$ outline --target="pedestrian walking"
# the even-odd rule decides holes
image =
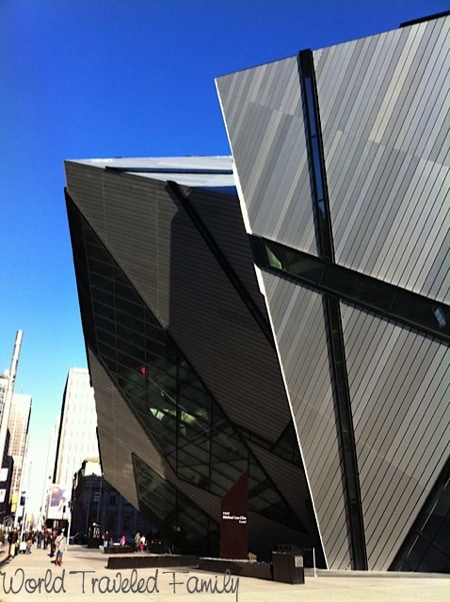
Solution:
[[[57,536],[55,540],[55,550],[56,554],[55,563],[56,566],[61,566],[62,562],[63,554],[66,549],[67,540],[62,530],[59,530]]]

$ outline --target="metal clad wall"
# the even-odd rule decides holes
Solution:
[[[450,448],[450,350],[446,346],[353,308],[343,306],[343,319],[347,364],[352,402],[369,566],[370,570],[386,570],[392,561],[445,462]]]
[[[102,240],[160,322],[167,328],[191,364],[204,378],[205,383],[233,421],[249,426],[256,433],[275,442],[291,418],[279,367],[272,348],[191,221],[169,196],[164,183],[143,177],[81,165],[74,166],[81,183],[83,174],[97,179],[94,195],[88,188],[75,189],[82,212],[89,221],[102,206],[103,220],[93,220]],[[253,293],[258,289],[252,268],[245,231],[242,227],[240,233],[234,228],[239,212],[239,202],[227,199],[228,206],[215,218],[215,236],[220,227],[222,241],[232,234],[235,238],[241,236],[242,262],[248,261],[248,267],[240,266],[248,281],[253,277]],[[218,197],[213,191],[208,199],[217,209]],[[68,175],[70,193],[76,178]],[[209,195],[202,190],[200,197],[205,204]],[[191,191],[191,200],[195,203],[195,191]]]
[[[312,209],[312,201],[298,69],[296,56],[217,79],[217,85],[241,190],[252,232],[316,255]]]
[[[279,277],[263,272],[263,279],[282,366],[298,434],[319,527],[329,566],[336,568],[350,568],[349,542],[346,524],[345,504],[334,405],[322,300],[321,296]]]
[[[104,196],[103,193],[103,181],[100,169],[84,165],[70,161],[65,161],[65,167],[67,186],[70,196],[89,222],[99,234],[104,233],[105,229]]]
[[[186,213],[180,211],[171,223],[171,261],[174,267],[171,271],[169,331],[194,368],[231,419],[273,442],[278,439],[291,417],[277,359],[273,349],[203,239]],[[239,205],[236,198],[233,209],[231,205],[219,214],[214,229],[221,227],[221,238],[225,240],[233,227]],[[246,234],[242,228],[242,239],[239,244],[247,252]],[[196,206],[195,191],[191,191],[190,199]],[[202,204],[206,199],[201,192]],[[256,287],[255,274],[252,288]],[[221,250],[227,251],[226,244]],[[212,202],[217,203],[213,195]]]
[[[450,106],[448,89],[450,18],[433,20],[409,27],[325,49],[314,53],[334,237],[336,260],[344,265],[439,300],[444,300],[449,288],[449,271],[448,242],[450,219],[449,123],[448,114]]]
[[[267,473],[279,490],[283,492],[283,496],[302,522],[307,526],[310,521],[310,513],[308,501],[310,498],[309,490],[301,469],[253,443],[249,445],[255,456],[261,463]]]
[[[170,224],[178,209],[166,192],[164,183],[134,175],[104,172],[105,208],[107,228],[105,242],[119,264],[133,284],[163,325],[167,325],[169,318],[170,288]]]
[[[68,191],[92,227],[141,295],[157,315],[162,324],[167,324],[169,308],[170,262],[170,224],[178,209],[166,192],[164,183],[134,175],[109,171],[99,167],[68,163],[67,168]]]
[[[99,171],[108,205],[101,237],[136,286],[140,284],[142,297],[151,297],[150,283],[134,272],[146,266],[140,266],[141,256],[133,266],[129,264],[133,254],[141,255],[147,244],[146,238],[155,238],[164,231],[170,252],[156,257],[158,270],[165,261],[165,273],[170,274],[168,283],[167,326],[189,361],[199,372],[230,418],[272,441],[276,441],[291,418],[276,357],[272,348],[259,329],[190,220],[183,211],[158,212],[158,227],[149,228],[145,218],[143,227],[129,217],[130,206],[142,210],[141,200],[152,205],[151,197],[161,200],[166,193],[148,179],[143,180],[126,174],[105,173]],[[183,481],[178,480],[143,431],[139,423],[94,356],[90,354],[91,375],[96,393],[100,440],[106,478],[129,500],[138,505],[131,454],[135,453],[218,521],[220,499]],[[207,221],[218,236],[222,242],[226,241],[228,229],[232,229],[236,244],[245,247],[247,253],[235,258],[235,265],[257,294],[257,286],[244,229],[236,230],[236,220],[240,214],[237,199],[216,215],[207,208],[208,194],[201,192],[198,200],[193,190],[191,196],[198,209],[203,203],[203,217],[209,212]],[[80,206],[88,211],[95,199],[88,198],[80,201]],[[297,480],[294,492],[287,492],[287,498],[299,499],[299,484]],[[281,485],[292,488],[292,480],[284,478]],[[291,530],[277,527],[277,533],[293,534]],[[133,225],[134,241],[128,241],[129,230]],[[274,531],[274,525],[266,520],[266,527]],[[252,537],[258,539],[252,527]],[[127,229],[121,222],[126,219]]]
[[[238,198],[214,198],[211,193],[200,190],[194,190],[190,196],[190,200],[216,242],[226,257],[233,269],[261,312],[268,320],[266,307],[264,298],[259,289],[256,277],[249,243],[246,235]]]

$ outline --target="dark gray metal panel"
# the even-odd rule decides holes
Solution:
[[[448,146],[449,132],[448,110],[449,30],[450,18],[438,19],[314,52],[335,247],[336,260],[342,264],[444,302],[447,287],[441,286],[448,270],[447,256],[449,231],[450,181]],[[431,281],[428,276],[430,264],[434,266],[435,278]]]
[[[169,308],[170,266],[170,232],[171,222],[178,209],[166,191],[165,183],[136,175],[107,171],[100,167],[71,163],[68,165],[67,180],[69,193],[89,223],[138,291],[161,322],[167,325]]]
[[[198,373],[204,375],[205,383],[233,421],[250,426],[256,433],[275,442],[289,420],[289,412],[278,365],[270,345],[189,219],[168,194],[164,183],[134,175],[104,171],[83,165],[79,167],[81,181],[83,174],[94,172],[102,183],[100,199],[85,187],[77,194],[83,214],[90,220],[98,205],[102,206],[103,219],[97,233],[163,326],[167,327],[181,349]],[[191,196],[195,203],[196,193],[203,204],[212,203],[210,213],[217,212],[217,217],[208,219],[209,226],[214,222],[214,235],[220,239],[226,253],[231,247],[223,242],[233,229],[234,240],[241,239],[238,249],[243,250],[238,264],[236,251],[233,257],[235,266],[244,277],[261,308],[265,311],[252,266],[246,236],[242,225],[239,231],[234,229],[239,213],[238,200],[226,199],[228,206],[220,213],[217,195],[192,191]],[[71,192],[73,181],[72,176],[68,183]],[[99,221],[94,219],[94,225],[98,227]]]
[[[297,61],[296,56],[253,69],[236,73],[216,80],[239,182],[241,199],[244,203],[250,228],[253,233],[271,238],[305,251],[316,253],[313,222],[311,190]]]
[[[187,214],[180,211],[171,222],[171,264],[169,331],[191,364],[232,421],[242,425],[274,443],[290,420],[290,413],[276,355],[272,347]],[[233,226],[238,208],[238,200],[227,199],[226,203],[236,203],[233,211],[230,206],[218,214],[213,229],[220,245]],[[244,274],[247,281],[252,280],[251,290],[256,295],[257,285],[248,250],[245,231],[235,231],[233,235],[242,239],[235,242],[246,252],[241,257],[240,262],[247,256],[248,266],[240,265],[234,260],[234,266],[240,274]],[[191,191],[190,199],[196,206],[195,191]],[[229,249],[224,243],[221,248],[226,254]],[[207,221],[208,225],[212,225],[211,216]],[[202,203],[207,201],[202,195]],[[217,234],[219,226],[222,234]]]
[[[303,524],[307,525],[311,519],[308,502],[310,498],[310,492],[301,469],[293,464],[286,461],[267,450],[260,447],[255,444],[250,444],[250,448],[276,486]]]
[[[357,449],[369,568],[373,570],[387,570],[432,487],[448,456],[450,449],[450,351],[446,346],[353,308],[343,306],[343,319],[347,361]]]
[[[77,167],[80,181],[87,173],[97,177],[97,191],[103,191],[100,198],[87,187],[76,189],[79,206],[89,222],[98,206],[102,206],[103,221],[92,219],[100,237],[162,325],[167,327],[189,362],[204,378],[205,383],[233,421],[249,426],[258,434],[275,442],[288,422],[290,416],[279,368],[273,350],[191,221],[169,195],[164,183],[135,175],[111,172],[82,165]],[[245,249],[238,264],[235,253],[234,265],[245,278],[260,306],[264,310],[257,286],[243,226],[232,232],[235,239],[241,238],[239,249]],[[239,213],[238,200],[226,198],[229,206],[217,213],[214,224],[215,236],[222,227],[221,243],[234,227]],[[203,203],[212,202],[211,213],[220,208],[217,195],[198,192]],[[72,175],[68,182],[70,193],[75,180]],[[222,249],[229,253],[230,247],[224,244]],[[197,193],[192,191],[191,196],[194,201]]]
[[[102,171],[96,167],[86,166],[76,162],[70,161],[65,161],[65,170],[67,186],[70,196],[89,221],[98,232],[104,232],[105,228],[104,197],[103,188]]]
[[[170,291],[170,224],[178,209],[165,190],[165,183],[133,175],[104,172],[105,208],[107,228],[104,241],[113,254],[117,262],[163,325],[167,324],[169,317]]]
[[[339,443],[337,433],[323,309],[321,296],[284,279],[267,273],[262,273],[265,290],[285,381],[295,422],[319,528],[329,567],[348,568],[350,564],[349,540],[346,525],[344,490],[338,449]]]
[[[111,172],[83,165],[77,167],[79,181],[87,174],[97,177],[97,195],[87,187],[76,188],[78,203],[84,215],[97,226],[99,236],[163,326],[167,327],[184,354],[199,374],[204,375],[205,383],[233,421],[252,427],[253,431],[275,442],[290,418],[279,368],[272,348],[191,221],[168,194],[164,183],[135,175]],[[237,199],[222,199],[213,193],[191,191],[191,201],[211,205],[209,212],[203,207],[202,214],[209,213],[208,224],[214,224],[214,234],[222,245],[225,253],[230,253],[230,246],[225,241],[229,233],[233,231],[235,250],[232,259],[237,270],[265,313],[263,302],[258,289],[244,229],[236,230],[239,208]],[[92,217],[100,204],[103,217],[101,223]],[[68,184],[71,192],[75,178],[71,175]],[[227,202],[220,212],[220,202]]]
[[[261,313],[268,319],[264,297],[261,293],[257,282],[249,243],[246,234],[239,203],[236,197],[215,198],[211,192],[194,189],[189,194],[189,199],[217,244],[220,248],[238,277],[252,298]]]

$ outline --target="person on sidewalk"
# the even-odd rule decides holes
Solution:
[[[8,537],[9,549],[9,556],[10,558],[14,558],[17,552],[18,539],[18,534],[16,529],[14,529],[9,533]]]
[[[55,549],[56,555],[55,562],[55,566],[61,566],[62,564],[63,553],[66,551],[67,540],[62,530],[59,530],[57,536],[55,540]]]
[[[135,535],[134,539],[135,543],[135,551],[139,551],[140,540],[141,536],[140,532],[138,531]]]
[[[25,539],[26,544],[26,548],[25,553],[27,554],[31,554],[32,550],[33,540],[32,534],[31,533],[27,535]]]

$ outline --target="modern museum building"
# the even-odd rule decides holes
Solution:
[[[231,151],[231,156],[84,160],[66,161],[66,200],[82,322],[90,374],[95,393],[101,460],[105,479],[151,520],[175,552],[219,557],[223,497],[246,474],[245,501],[248,551],[265,560],[276,545],[287,544],[315,552],[317,565],[324,568],[450,572],[450,274],[449,15],[441,15],[403,25],[396,30],[315,50],[217,78],[216,87]]]

